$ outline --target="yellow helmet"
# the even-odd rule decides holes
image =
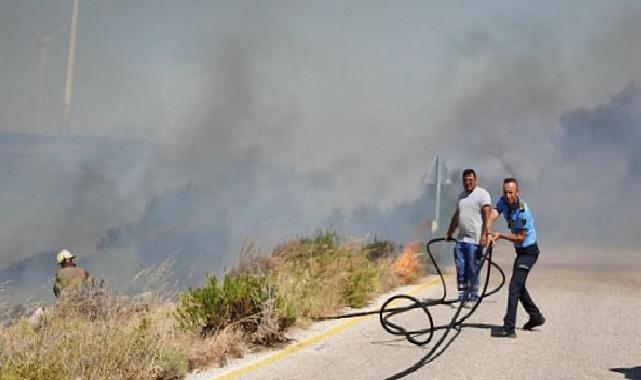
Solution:
[[[75,258],[75,254],[74,256],[69,250],[65,249],[62,249],[57,255],[56,260],[58,264],[62,264],[64,261],[69,260]]]

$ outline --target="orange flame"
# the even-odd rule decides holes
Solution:
[[[408,284],[416,281],[422,269],[422,265],[418,257],[421,245],[417,242],[411,242],[406,244],[402,252],[394,263],[394,267],[397,274],[403,284]]]

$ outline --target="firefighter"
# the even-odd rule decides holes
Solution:
[[[64,290],[72,286],[78,288],[84,286],[93,284],[93,278],[85,269],[78,267],[74,261],[75,256],[68,249],[63,249],[58,253],[56,258],[57,262],[60,266],[60,268],[57,272],[54,283],[53,290],[56,297],[60,298]]]

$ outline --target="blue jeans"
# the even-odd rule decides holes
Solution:
[[[458,297],[459,301],[468,301],[476,302],[478,298],[479,278],[478,265],[477,261],[482,258],[482,245],[457,241],[455,246],[454,253],[457,275]]]

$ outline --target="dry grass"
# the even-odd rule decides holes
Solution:
[[[0,379],[66,379],[79,377],[85,379],[165,379],[180,378],[190,369],[216,364],[224,366],[229,358],[240,357],[248,350],[275,344],[284,340],[282,313],[276,310],[275,297],[270,297],[261,308],[258,328],[249,330],[242,328],[242,321],[235,321],[207,336],[182,329],[177,319],[176,305],[151,294],[135,298],[116,297],[105,292],[93,293],[92,297],[73,300],[51,309],[38,328],[24,318],[0,330]],[[335,235],[324,234],[315,238],[288,242],[278,247],[269,255],[258,255],[254,243],[246,243],[241,262],[234,272],[260,274],[268,278],[276,294],[287,303],[287,316],[304,323],[312,318],[334,314],[346,306],[364,306],[374,295],[400,285],[391,257],[372,258],[360,243],[339,244]],[[145,277],[153,278],[157,282],[163,280],[145,273]],[[0,288],[0,309],[3,300]]]
[[[293,241],[276,248],[267,267],[269,272],[280,292],[295,308],[297,316],[305,319],[332,315],[346,306],[362,307],[377,293],[384,292],[399,284],[390,259],[371,261],[367,258],[367,251],[359,244],[331,244],[320,245],[308,242]]]
[[[71,378],[96,379],[168,379],[181,378],[189,369],[202,367],[213,362],[224,365],[229,357],[240,357],[246,349],[247,338],[233,327],[221,331],[212,337],[205,339],[196,334],[191,334],[178,327],[175,317],[175,307],[171,304],[145,304],[142,308],[140,303],[130,299],[119,299],[109,303],[104,314],[96,316],[92,313],[78,312],[78,308],[58,307],[50,311],[41,327],[35,327],[24,318],[9,326],[0,330],[0,379],[67,379]]]
[[[0,378],[56,379],[81,377],[87,379],[138,378],[170,378],[182,375],[186,370],[186,361],[169,343],[175,330],[173,319],[166,309],[156,308],[152,311],[137,311],[123,300],[105,300],[104,309],[97,315],[93,306],[72,307],[62,304],[50,311],[41,327],[35,327],[24,319],[0,331]]]
[[[241,358],[248,348],[245,335],[236,328],[231,327],[220,331],[211,337],[203,339],[202,337],[195,334],[186,334],[182,330],[177,332],[174,336],[171,343],[187,358],[190,369],[200,368],[208,366],[214,363],[220,366],[225,366],[229,358]]]
[[[6,282],[0,282],[0,322],[1,322],[7,318],[9,314],[9,307],[8,296],[6,293],[6,287],[8,283],[8,282],[4,281]]]
[[[378,261],[377,263],[379,270],[379,288],[378,288],[381,293],[387,292],[401,285],[401,280],[395,270],[393,265],[394,259],[390,258],[385,258]]]

